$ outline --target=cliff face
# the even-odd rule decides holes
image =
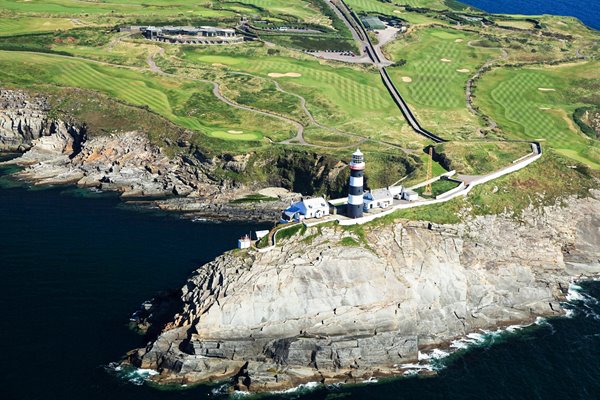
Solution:
[[[49,118],[48,113],[49,107],[46,101],[43,97],[32,97],[20,91],[6,90],[2,89],[0,95],[0,151],[23,151],[31,147],[31,142],[35,139],[69,129],[69,127],[59,124]]]
[[[366,242],[353,233],[336,227],[310,228],[303,234],[287,240],[270,252],[227,253],[197,270],[181,290],[182,307],[157,339],[146,348],[133,353],[131,360],[140,367],[158,369],[157,381],[185,383],[220,379],[233,376],[237,387],[253,390],[280,389],[308,381],[335,381],[402,373],[401,364],[417,361],[418,351],[438,346],[477,330],[507,324],[533,322],[537,316],[563,315],[561,304],[571,279],[600,274],[600,191],[595,198],[572,200],[567,208],[551,207],[540,210],[529,210],[520,222],[500,216],[477,217],[459,225],[432,226],[420,223],[398,223],[387,226],[366,228]]]

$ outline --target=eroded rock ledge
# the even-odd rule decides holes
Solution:
[[[336,382],[402,373],[401,364],[417,361],[418,351],[445,344],[470,332],[509,324],[533,322],[537,316],[558,316],[564,313],[561,304],[571,280],[597,276],[600,272],[600,192],[596,192],[588,199],[569,199],[568,206],[526,210],[520,222],[505,216],[476,217],[458,225],[437,225],[409,222],[366,228],[366,239],[337,227],[312,228],[287,240],[270,252],[230,252],[199,268],[180,290],[182,305],[158,337],[145,348],[132,352],[129,359],[137,366],[159,370],[156,382],[185,384],[233,378],[234,387],[257,391],[283,389],[308,381]],[[348,246],[352,242],[344,237],[351,237],[359,244]]]

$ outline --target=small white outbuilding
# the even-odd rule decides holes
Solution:
[[[406,189],[402,191],[402,199],[408,201],[414,201],[418,200],[419,197],[417,192],[414,191],[409,189]]]
[[[387,208],[393,204],[393,195],[391,191],[386,188],[372,190],[364,195],[364,204],[363,208],[366,211],[377,208]]]

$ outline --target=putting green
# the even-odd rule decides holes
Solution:
[[[208,136],[225,140],[244,141],[257,141],[262,140],[263,136],[260,132],[250,132],[236,133],[241,131],[229,131],[224,131],[217,130],[213,131],[207,131]]]

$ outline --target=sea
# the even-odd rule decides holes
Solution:
[[[600,30],[600,0],[460,0],[461,2],[491,13],[510,14],[536,15],[549,14],[553,15],[572,16],[578,18],[589,27]]]
[[[255,398],[268,399],[520,399],[600,399],[600,282],[586,282],[571,285],[568,304],[568,317],[538,320],[529,326],[513,326],[503,330],[475,332],[453,343],[450,350],[436,350],[422,355],[421,364],[402,377],[339,385],[308,384],[285,392],[250,396],[239,393],[228,393],[224,384],[204,385],[188,388],[157,388],[146,382],[152,371],[120,368],[115,365],[129,350],[145,346],[145,338],[129,328],[129,318],[142,302],[165,290],[180,288],[191,271],[236,245],[236,237],[267,226],[247,223],[218,223],[195,221],[125,203],[114,194],[67,187],[34,187],[10,177],[16,167],[0,167],[0,367],[0,400],[47,400],[149,400]],[[419,369],[435,372],[434,376],[418,374]]]
[[[384,399],[529,400],[600,399],[600,281],[574,283],[570,288],[567,317],[538,320],[529,326],[515,326],[502,330],[476,332],[452,344],[451,351],[441,350],[423,354],[420,368],[436,374],[409,373],[401,377],[338,385],[309,384],[285,392],[250,396],[240,393],[229,394],[223,384],[204,385],[188,388],[156,388],[146,382],[151,371],[118,368],[115,363],[128,351],[146,345],[144,338],[129,328],[129,318],[141,303],[166,290],[179,288],[193,270],[234,246],[241,235],[267,226],[247,223],[217,223],[191,220],[123,202],[114,194],[67,187],[34,187],[9,177],[16,167],[0,167],[0,389],[0,400],[175,400],[244,398],[279,399]],[[491,12],[504,13],[573,15],[591,27],[600,30],[599,0],[465,0],[469,4]],[[12,157],[0,155],[0,160]]]

